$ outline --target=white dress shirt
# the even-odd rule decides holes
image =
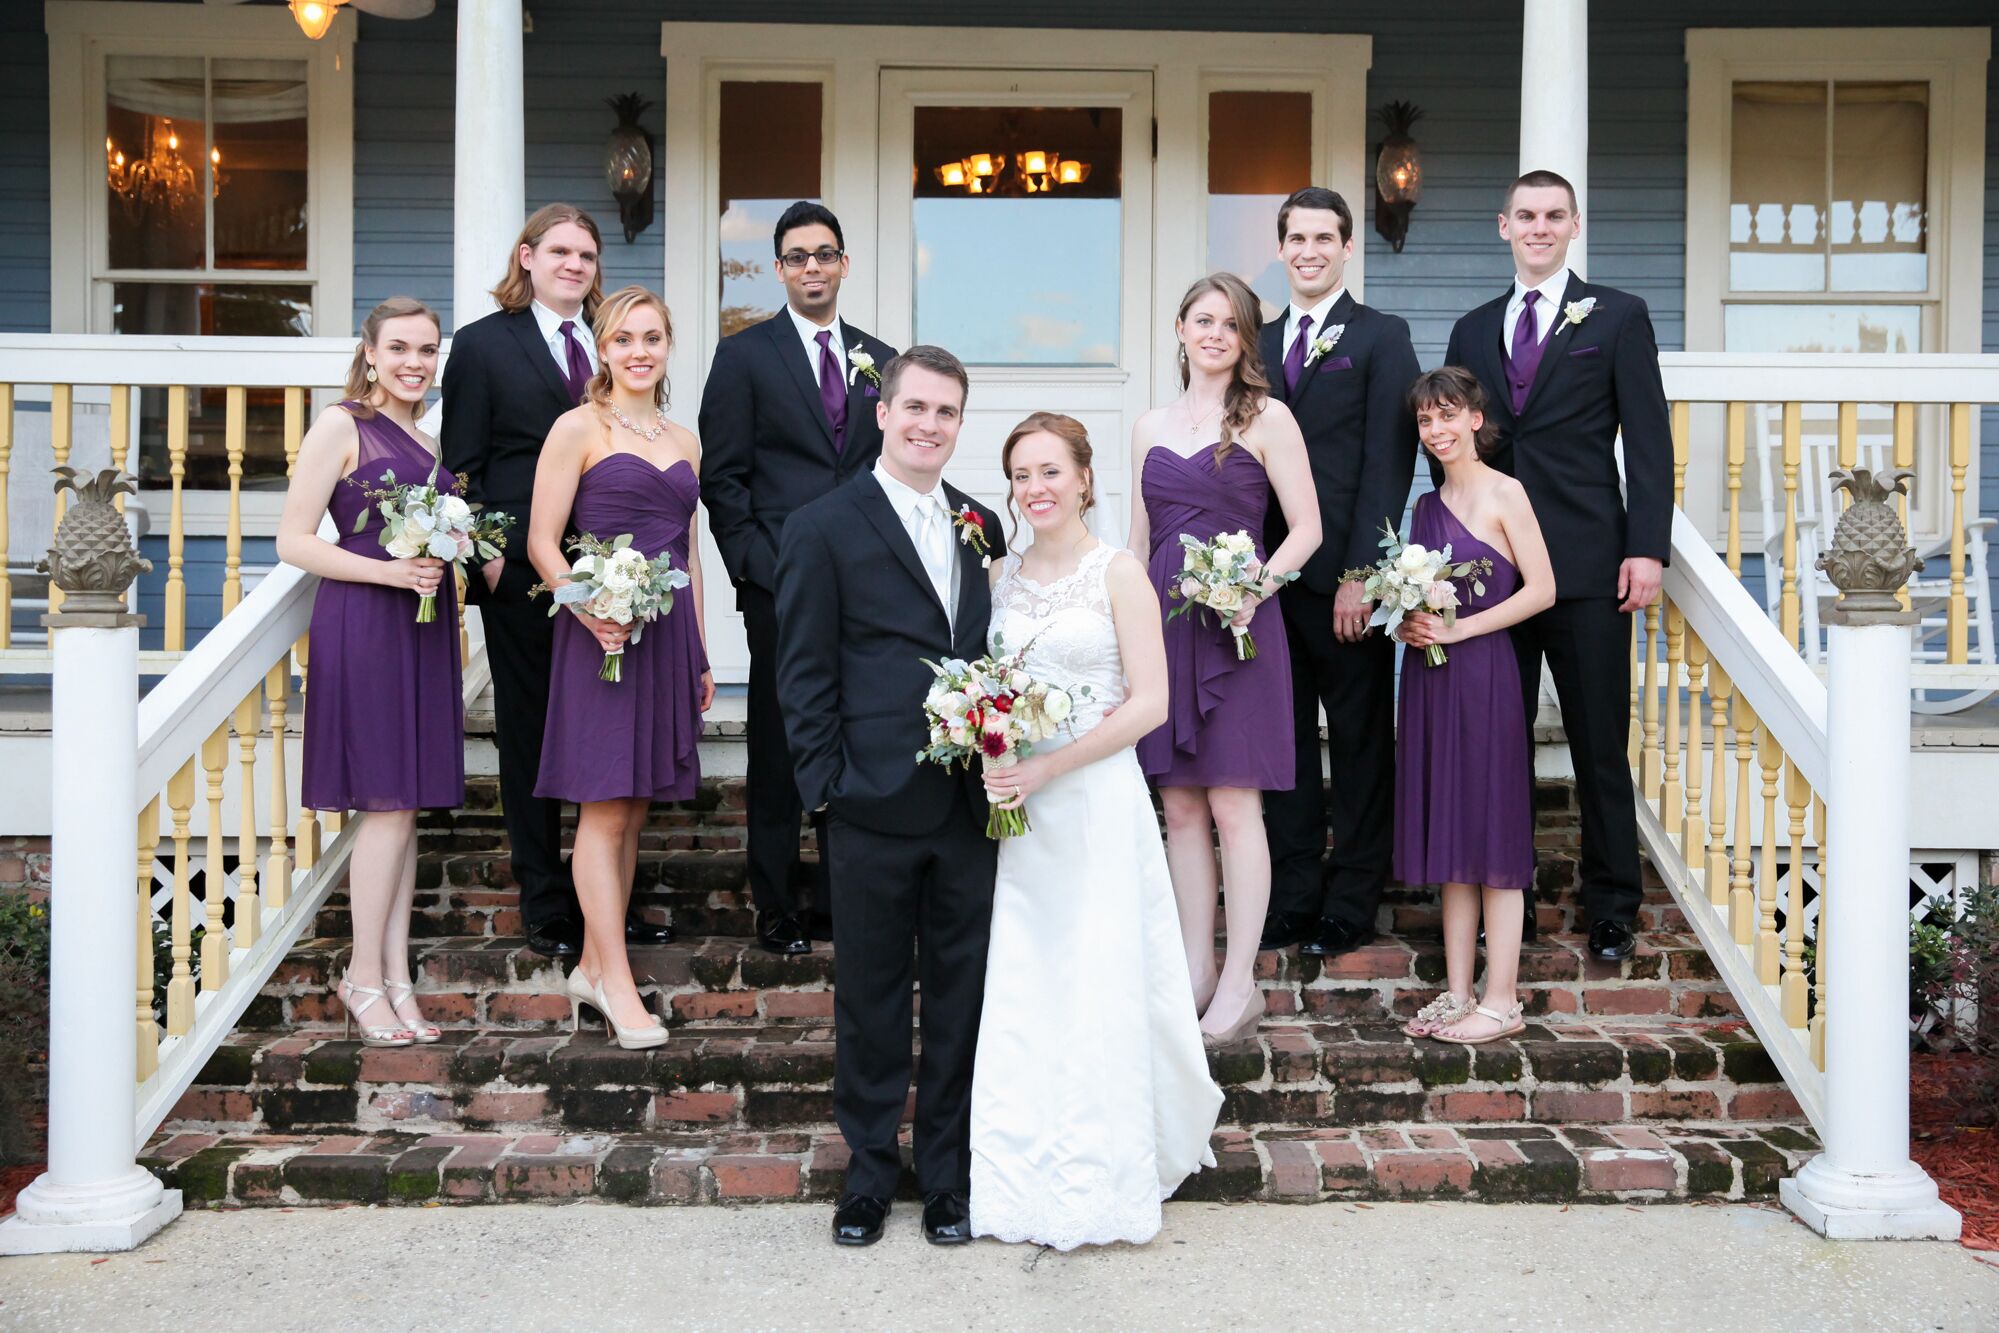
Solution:
[[[1542,283],[1530,289],[1516,276],[1513,293],[1506,308],[1502,328],[1503,341],[1508,357],[1512,355],[1515,329],[1529,289],[1540,292],[1540,298],[1535,307],[1536,342],[1545,342],[1560,316],[1563,300],[1569,281],[1569,270],[1564,266]]]
[[[530,308],[542,337],[561,372],[566,376],[568,372],[568,356],[565,336],[559,329],[564,317],[538,301],[533,301]],[[592,373],[598,368],[595,337],[590,324],[579,311],[573,318],[575,340],[582,348]]]
[[[919,493],[890,474],[878,458],[872,472],[895,510],[928,573],[933,588],[954,632],[957,594],[956,535],[952,530],[951,509],[941,481],[929,493]]]
[[[800,315],[787,304],[786,311],[793,323],[805,347],[809,363],[813,368],[816,380],[823,379],[820,348],[817,340],[820,333],[830,333],[829,346],[844,382],[848,377],[848,369],[840,322],[837,316],[829,326],[820,326]]]
[[[1287,355],[1292,344],[1295,340],[1301,317],[1308,314],[1312,319],[1311,332],[1314,342],[1321,335],[1331,310],[1344,294],[1343,284],[1329,293],[1309,311],[1302,311],[1294,304],[1288,305],[1282,345],[1283,352]]]

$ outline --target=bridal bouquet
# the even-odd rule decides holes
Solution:
[[[1211,612],[1220,623],[1227,624],[1251,596],[1260,596],[1267,580],[1287,583],[1298,578],[1297,572],[1272,576],[1263,571],[1255,556],[1253,540],[1246,531],[1218,535],[1206,543],[1186,533],[1179,537],[1185,553],[1179,579],[1169,590],[1169,598],[1182,603],[1167,615],[1168,621],[1199,606]],[[1257,647],[1247,628],[1230,625],[1238,660],[1251,660],[1257,656]]]
[[[632,626],[629,643],[639,643],[645,624],[672,611],[675,591],[691,584],[690,574],[674,566],[670,554],[664,551],[650,560],[632,545],[632,535],[624,534],[607,543],[585,533],[571,540],[568,548],[577,554],[570,571],[570,581],[552,589],[551,617],[564,605],[597,618]],[[621,681],[622,648],[606,653],[599,679],[612,682]],[[551,590],[545,585],[537,585],[529,595]]]
[[[384,520],[380,540],[392,558],[402,559],[429,556],[452,564],[458,573],[475,553],[482,563],[499,557],[506,542],[506,529],[514,522],[513,516],[501,513],[487,514],[478,511],[454,491],[441,493],[436,485],[438,469],[435,465],[425,483],[397,485],[393,470],[383,471],[384,487],[362,489]],[[435,594],[423,594],[414,620],[428,624],[436,619]],[[351,531],[358,535],[366,526],[370,509],[364,508]]]
[[[1391,526],[1384,522],[1384,537],[1378,544],[1386,553],[1371,569],[1349,570],[1342,577],[1343,581],[1365,580],[1365,595],[1378,604],[1369,624],[1384,625],[1390,636],[1408,613],[1418,610],[1441,617],[1446,625],[1454,624],[1460,599],[1454,580],[1469,578],[1475,596],[1485,592],[1482,576],[1493,572],[1492,560],[1485,558],[1453,563],[1449,544],[1437,551],[1414,542],[1404,544]],[[1442,644],[1431,644],[1424,650],[1428,665],[1439,666],[1448,660]]]
[[[940,663],[924,660],[937,677],[924,702],[930,744],[917,753],[917,760],[970,768],[975,757],[986,770],[1010,768],[1031,752],[1035,743],[1050,738],[1072,713],[1075,698],[1069,690],[1031,677],[1022,668],[1027,647],[1015,653],[985,657],[969,662],[953,658]],[[987,836],[995,839],[1023,834],[1029,827],[1024,806],[1004,811],[991,794]],[[995,653],[1004,646],[995,636]],[[1078,692],[1088,696],[1087,685]]]

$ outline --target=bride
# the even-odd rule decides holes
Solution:
[[[1084,518],[1093,503],[1090,443],[1081,423],[1061,414],[1035,413],[1012,430],[1001,454],[1014,508],[1034,532],[1033,546],[995,566],[991,630],[996,650],[1027,650],[1026,672],[1077,693],[1069,726],[1016,766],[987,775],[988,794],[1008,807],[1027,804],[1031,831],[1000,843],[985,995],[972,1092],[970,1210],[973,1233],[1057,1247],[1149,1241],[1161,1228],[1161,1204],[1192,1171],[1215,1164],[1208,1144],[1223,1097],[1209,1074],[1160,833],[1133,744],[1167,717],[1167,672],[1158,602],[1139,560],[1092,537]]]

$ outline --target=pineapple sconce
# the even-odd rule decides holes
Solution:
[[[47,556],[36,565],[65,596],[61,612],[47,619],[59,624],[80,625],[136,624],[140,618],[127,616],[125,592],[139,573],[151,570],[151,564],[134,549],[123,514],[114,505],[116,495],[137,493],[136,479],[115,468],[105,468],[90,478],[81,468],[56,467],[55,491],[71,490],[76,498],[65,512]]]

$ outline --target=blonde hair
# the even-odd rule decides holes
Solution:
[[[370,368],[367,353],[379,337],[381,328],[388,320],[416,316],[426,317],[441,334],[441,322],[435,312],[423,302],[411,297],[395,296],[386,299],[373,308],[363,322],[362,333],[348,370],[343,397],[356,405],[352,415],[361,418],[372,417],[377,410],[371,400],[378,385],[367,378]]]
[[[1258,334],[1261,324],[1261,304],[1249,285],[1232,273],[1218,272],[1194,281],[1179,304],[1176,321],[1183,324],[1194,302],[1211,293],[1220,293],[1228,303],[1237,327],[1241,352],[1224,395],[1220,439],[1213,456],[1218,470],[1236,438],[1249,428],[1262,411],[1270,386],[1261,359]],[[1180,384],[1184,390],[1190,382],[1190,369],[1183,344],[1180,359]]]
[[[619,289],[603,299],[593,318],[592,324],[598,355],[598,366],[584,389],[584,401],[600,406],[610,404],[613,385],[605,348],[635,311],[642,307],[654,309],[660,315],[668,345],[674,340],[672,316],[662,297],[642,286],[634,284]],[[663,372],[653,389],[655,406],[662,406],[668,402],[671,388]]]
[[[548,232],[556,226],[567,223],[579,226],[588,233],[598,248],[600,261],[582,305],[583,318],[590,320],[603,297],[601,274],[602,237],[596,222],[583,210],[567,203],[551,203],[537,210],[528,217],[507,258],[507,273],[491,293],[501,310],[514,314],[528,309],[534,299],[531,278],[518,260],[521,246],[537,249]]]
[[[1079,516],[1087,514],[1094,505],[1093,451],[1086,429],[1080,421],[1068,415],[1038,410],[1015,426],[1004,441],[1001,457],[1001,473],[1011,481],[1012,459],[1015,448],[1024,438],[1039,433],[1050,434],[1065,443],[1072,462],[1079,470],[1090,474],[1090,483],[1082,492]],[[1020,518],[1009,486],[1007,506],[1010,517],[1016,521],[1008,539],[1011,545]]]

